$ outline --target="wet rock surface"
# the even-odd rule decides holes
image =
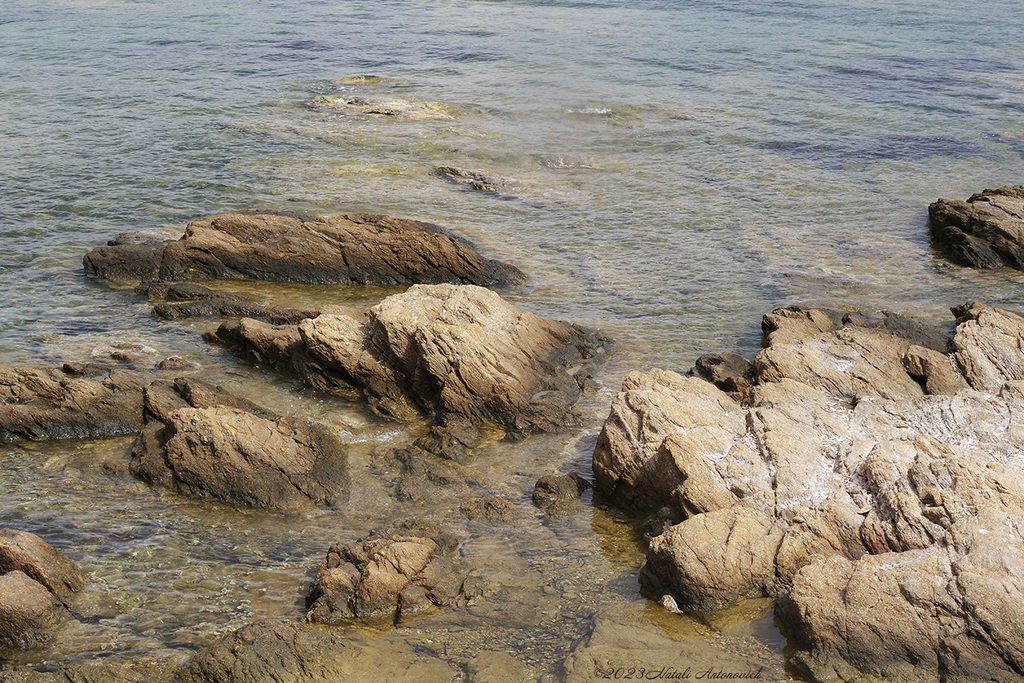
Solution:
[[[129,233],[89,252],[83,259],[86,275],[116,283],[134,283],[158,280],[169,282],[203,279],[242,279],[329,284],[393,285],[416,283],[468,283],[489,286],[516,286],[526,279],[516,267],[482,257],[467,243],[444,233],[438,226],[407,219],[358,214],[311,218],[271,213],[237,212],[219,214],[189,223],[182,238],[173,242]]]
[[[372,640],[360,634],[308,623],[260,621],[246,626],[226,635],[194,657],[178,671],[177,679],[185,683],[264,683],[268,681],[287,683],[335,682],[353,680],[412,681],[440,681],[453,680],[458,672],[438,658],[420,654],[408,645],[383,638]]]
[[[148,483],[170,486],[185,494],[211,497],[229,503],[252,507],[293,508],[311,505],[332,506],[344,500],[347,483],[347,457],[337,437],[326,428],[289,416],[279,416],[252,403],[199,380],[180,378],[174,382],[154,381],[145,391],[145,426],[132,447],[131,472]]]
[[[1017,185],[985,190],[972,196],[965,201],[940,199],[929,206],[929,226],[934,244],[954,262],[965,266],[983,268],[1011,267],[1019,270],[1024,269],[1024,186]]]
[[[0,440],[31,439],[69,439],[123,435],[136,432],[141,424],[143,383],[137,375],[125,370],[114,369],[107,371],[108,366],[100,364],[95,367],[67,367],[63,370],[52,368],[41,369],[0,366]],[[95,370],[107,375],[103,379],[80,376]]]
[[[455,184],[464,186],[479,191],[507,194],[511,188],[503,181],[480,172],[471,170],[448,166],[441,166],[433,169],[434,174]]]
[[[85,585],[85,575],[76,564],[41,538],[31,533],[3,528],[0,532],[0,646],[28,650],[52,639],[55,632],[71,615],[67,608],[72,604],[75,594]]]
[[[706,610],[730,605],[741,597],[777,597],[778,612],[803,646],[798,662],[814,680],[855,680],[862,675],[908,680],[963,676],[1009,680],[1024,673],[1024,639],[1010,627],[1010,605],[1023,599],[1019,578],[1024,562],[1024,535],[1014,522],[1024,504],[1024,457],[1018,447],[1024,434],[1024,385],[1018,379],[1024,318],[977,303],[953,308],[958,324],[954,339],[938,343],[935,335],[891,316],[887,324],[865,327],[858,316],[819,309],[786,309],[765,316],[766,347],[754,361],[754,384],[739,402],[709,382],[659,370],[631,374],[614,402],[593,457],[599,491],[624,507],[658,512],[659,519],[680,521],[652,539],[640,579],[645,593],[658,600],[667,595],[679,607]]]
[[[533,503],[538,507],[546,508],[556,503],[574,500],[578,500],[587,489],[592,488],[592,484],[575,473],[571,473],[564,475],[546,475],[537,480],[532,496]]]
[[[453,555],[459,540],[449,533],[435,527],[412,523],[406,523],[373,532],[365,539],[351,543],[332,545],[317,574],[307,598],[307,621],[317,623],[342,623],[354,619],[375,624],[392,623],[457,603],[463,597],[463,583],[471,571],[468,564]]]
[[[212,339],[236,349],[248,358],[293,373],[312,386],[322,389],[359,390],[372,409],[382,415],[401,418],[423,413],[440,423],[463,420],[473,423],[491,423],[522,433],[555,431],[578,421],[574,407],[589,379],[586,369],[591,361],[604,354],[605,337],[570,323],[548,320],[516,308],[489,290],[473,286],[417,285],[402,294],[391,296],[370,310],[366,322],[346,315],[322,315],[293,326],[275,326],[247,319],[221,326]]]
[[[296,324],[306,318],[319,316],[320,310],[303,310],[270,306],[261,303],[251,296],[235,292],[218,292],[194,283],[176,283],[148,282],[138,286],[136,291],[147,296],[150,302],[155,304],[153,311],[154,317],[165,320],[215,316],[252,318],[274,324]]]

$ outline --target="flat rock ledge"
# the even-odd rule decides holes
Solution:
[[[373,532],[367,538],[350,543],[332,545],[321,565],[307,597],[307,622],[337,624],[357,619],[371,624],[394,623],[463,601],[463,586],[471,567],[453,555],[459,540],[444,530],[426,525],[405,523]]]
[[[1024,186],[1018,185],[985,190],[972,196],[965,201],[940,199],[929,206],[929,225],[934,244],[954,262],[964,266],[982,268],[996,268],[1009,267],[1024,271]]]
[[[342,445],[335,435],[324,427],[289,416],[280,416],[213,386],[194,379],[180,378],[173,382],[155,381],[145,389],[145,425],[132,447],[129,471],[148,483],[170,487],[186,495],[209,497],[231,504],[258,508],[291,509],[313,505],[333,506],[343,501],[347,494],[347,457]]]
[[[585,387],[593,381],[587,371],[591,363],[603,358],[608,340],[601,334],[572,324],[547,319],[519,310],[488,289],[470,285],[417,285],[376,305],[364,320],[350,315],[324,314],[295,325],[273,325],[248,318],[223,324],[208,340],[231,347],[249,360],[295,375],[312,388],[361,395],[375,413],[404,420],[423,413],[441,423],[452,420],[494,424],[519,433],[552,432],[579,421],[574,407]]]
[[[85,584],[85,575],[76,564],[41,538],[31,533],[10,529],[0,529],[0,647],[30,649],[51,640],[59,627],[71,617],[69,610],[75,595]]]
[[[75,368],[23,368],[0,365],[0,441],[55,439],[75,439],[127,435],[138,431],[142,421],[142,394],[144,385],[134,373],[117,369],[109,371],[103,379],[78,377]]]
[[[741,597],[775,597],[777,613],[801,648],[792,663],[812,680],[1019,680],[1024,673],[1024,636],[1017,613],[1024,600],[1024,530],[1020,524],[1024,497],[1024,317],[973,302],[954,308],[956,334],[941,345],[939,332],[892,314],[864,316],[823,309],[781,309],[765,316],[766,346],[748,368],[736,367],[750,382],[738,401],[710,381],[661,370],[630,374],[614,401],[593,456],[598,491],[621,506],[655,513],[668,529],[652,539],[640,579],[644,592],[658,601],[668,596],[683,608],[710,610],[730,605]]]
[[[173,242],[140,233],[121,234],[105,246],[93,249],[82,259],[86,275],[122,285],[157,280],[171,282],[204,279],[243,279],[326,284],[393,285],[448,282],[512,288],[526,281],[522,272],[510,265],[483,257],[467,243],[444,233],[438,226],[413,220],[374,215],[352,214],[311,218],[275,213],[233,212],[219,214],[189,223],[182,238]]]

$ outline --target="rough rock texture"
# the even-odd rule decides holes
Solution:
[[[353,618],[372,623],[393,622],[456,603],[462,595],[463,583],[470,569],[460,560],[452,556],[458,542],[456,538],[441,530],[417,524],[403,524],[371,533],[366,539],[350,543],[332,545],[318,572],[307,598],[307,621],[321,623],[342,623]]]
[[[400,640],[389,640],[387,636],[371,639],[357,633],[308,623],[280,623],[260,621],[228,634],[198,654],[179,671],[176,680],[187,683],[315,683],[390,681],[413,683],[424,681],[447,681],[456,679],[457,672],[438,657],[420,654]]]
[[[142,399],[143,383],[129,371],[113,370],[102,380],[75,377],[74,367],[67,372],[56,369],[35,369],[0,366],[0,440],[31,439],[68,439],[112,436],[130,434],[138,431],[142,418]]]
[[[614,402],[593,457],[598,489],[617,503],[680,521],[652,539],[640,580],[647,595],[681,607],[705,610],[727,606],[742,597],[776,596],[779,613],[802,644],[799,664],[814,680],[857,680],[863,674],[891,680],[1011,680],[1024,674],[1024,632],[1013,628],[1013,607],[1024,599],[1024,532],[1018,525],[1024,500],[1024,383],[1016,378],[1024,363],[1024,318],[975,303],[953,309],[959,323],[948,354],[918,343],[934,336],[901,321],[868,328],[857,324],[859,317],[820,309],[787,309],[766,316],[767,347],[755,358],[755,382],[740,403],[708,382],[658,370],[630,375]]]
[[[218,292],[193,283],[177,283],[147,282],[136,287],[139,293],[147,295],[150,302],[155,304],[153,316],[165,320],[214,316],[246,317],[261,320],[273,324],[296,324],[305,318],[316,317],[321,312],[316,310],[284,309],[265,305],[250,296],[234,292]]]
[[[67,608],[72,602],[75,594],[85,584],[85,576],[77,565],[42,539],[31,533],[3,528],[0,532],[0,646],[24,649],[30,649],[53,638],[55,630],[71,616]]]
[[[688,372],[688,376],[698,376],[710,382],[724,391],[736,394],[733,398],[738,398],[740,394],[752,385],[753,377],[753,366],[748,360],[734,353],[726,352],[718,354],[704,354],[698,358],[693,368]]]
[[[245,279],[334,284],[394,285],[412,283],[469,283],[490,286],[514,286],[526,279],[514,266],[481,257],[469,244],[445,234],[438,226],[411,220],[381,216],[348,214],[331,217],[306,218],[274,213],[239,212],[218,214],[189,224],[183,237],[175,242],[131,234],[122,235],[105,246],[96,248],[84,257],[85,274],[120,284],[152,280],[181,281],[200,279]]]
[[[146,424],[132,448],[131,472],[150,483],[172,486],[185,494],[214,497],[225,502],[253,507],[293,508],[311,504],[331,506],[344,500],[347,483],[345,453],[336,436],[325,428],[293,417],[280,417],[252,403],[197,380],[181,378],[173,382],[154,382],[145,390]]]
[[[985,190],[973,195],[966,201],[940,199],[929,206],[929,225],[934,244],[954,262],[965,266],[985,268],[998,268],[1007,266],[1024,270],[1024,185]]]
[[[312,386],[323,389],[358,387],[375,413],[402,418],[419,411],[436,417],[439,422],[462,419],[475,423],[495,423],[518,433],[554,431],[577,420],[573,408],[589,378],[585,370],[590,361],[605,350],[603,336],[568,323],[550,320],[517,309],[490,291],[477,286],[421,285],[387,298],[372,309],[366,322],[344,315],[324,315],[303,321],[297,326],[275,326],[247,319],[220,327],[213,339],[233,347],[255,361],[294,373]]]

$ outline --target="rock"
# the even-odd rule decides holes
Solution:
[[[401,619],[455,603],[462,594],[463,583],[470,571],[463,562],[452,558],[458,540],[442,530],[415,524],[404,524],[371,533],[367,538],[353,543],[332,545],[317,574],[307,598],[307,621],[319,623],[341,623],[355,618],[370,623],[397,623]]]
[[[1005,310],[995,309],[979,303],[971,302],[951,309],[956,318],[958,325],[954,341],[954,359],[969,383],[976,389],[988,391],[998,391],[1006,381],[1024,379],[1024,357],[1021,352],[1024,347],[1024,318]]]
[[[929,225],[934,245],[954,262],[967,267],[990,268],[1010,267],[1024,270],[1024,186],[1006,186],[998,189],[988,189],[973,195],[966,201],[940,199],[929,206]]]
[[[336,96],[318,96],[307,104],[313,109],[333,112],[348,116],[359,115],[374,118],[382,118],[413,121],[449,121],[455,118],[444,104],[433,102],[418,102],[402,99],[390,98],[383,100],[368,100],[362,97]]]
[[[431,452],[417,444],[395,447],[384,446],[373,450],[371,466],[374,472],[385,477],[394,484],[394,494],[398,500],[423,502],[441,498],[449,500],[467,495],[470,491],[465,471],[459,463]]]
[[[514,521],[517,517],[516,508],[514,504],[500,497],[487,497],[465,502],[460,505],[459,509],[466,518],[473,521],[482,520],[493,523]]]
[[[75,593],[85,585],[85,575],[76,564],[41,538],[31,533],[10,529],[0,529],[0,574],[17,571],[26,575],[43,586],[63,603],[68,604]]]
[[[506,652],[484,651],[476,654],[467,664],[467,683],[491,683],[497,681],[501,681],[509,683],[532,683],[537,680],[528,667],[518,659]]]
[[[147,295],[150,302],[156,304],[152,315],[163,320],[170,320],[197,317],[222,316],[254,318],[273,324],[296,324],[305,318],[319,316],[318,310],[283,309],[262,304],[250,296],[233,292],[216,292],[205,287],[191,283],[173,283],[150,282],[139,285],[137,291]]]
[[[225,502],[246,506],[289,509],[309,505],[333,506],[344,499],[347,487],[346,454],[336,436],[325,428],[293,417],[281,417],[204,382],[181,378],[172,383],[155,381],[146,390],[146,425],[132,448],[131,472],[149,483],[170,486],[187,495],[209,496]]]
[[[948,352],[950,340],[948,335],[941,329],[906,316],[886,310],[865,313],[840,311],[835,309],[794,307],[775,309],[762,317],[762,326],[766,347],[795,342],[825,332],[832,332],[845,328],[871,329],[889,332],[915,345],[943,353]]]
[[[758,383],[777,381],[785,377],[799,381],[820,389],[830,395],[853,401],[865,397],[879,397],[885,399],[911,398],[931,393],[953,393],[968,386],[954,371],[946,355],[930,349],[912,344],[899,335],[887,331],[859,328],[844,328],[833,332],[825,332],[786,343],[774,342],[755,357],[754,366]]]
[[[696,454],[708,453],[707,461],[713,462],[721,459],[721,455],[733,449],[753,449],[741,441],[747,432],[745,415],[738,403],[712,384],[700,379],[684,377],[677,373],[654,369],[647,373],[630,373],[612,404],[611,412],[603,427],[594,452],[593,466],[598,489],[609,500],[620,506],[643,511],[653,511],[672,501],[673,492],[686,480],[667,451],[662,448],[667,436],[674,435],[691,443]]]
[[[753,375],[753,365],[744,358],[734,353],[726,352],[720,354],[704,354],[698,358],[693,368],[688,372],[688,376],[698,376],[710,382],[724,391],[740,394],[752,385]]]
[[[465,242],[445,234],[438,226],[416,221],[382,216],[347,214],[331,217],[306,218],[276,213],[239,212],[218,214],[189,224],[183,237],[175,242],[122,234],[105,246],[96,248],[83,258],[86,275],[117,283],[147,282],[152,280],[183,281],[198,279],[248,279],[329,284],[389,285],[450,282],[497,286],[516,286],[526,279],[514,266],[483,258]]]
[[[0,645],[23,649],[30,649],[52,639],[54,629],[69,618],[69,614],[61,601],[41,584],[19,571],[10,571],[0,576]]]
[[[247,319],[220,327],[212,339],[230,346],[251,359],[293,373],[315,388],[357,387],[375,412],[388,417],[409,418],[417,411],[433,417],[440,424],[461,420],[475,424],[490,423],[521,433],[554,431],[578,421],[574,406],[587,382],[586,365],[604,353],[605,337],[568,323],[549,320],[518,310],[493,292],[476,286],[416,285],[403,294],[390,296],[370,310],[365,323],[349,316],[326,314],[294,326],[273,326]]]
[[[593,457],[599,491],[622,505],[658,512],[661,533],[653,538],[639,579],[644,593],[659,602],[667,596],[681,609],[715,610],[747,597],[776,597],[780,616],[800,640],[799,666],[811,680],[862,680],[861,676],[895,680],[1012,680],[1024,671],[1024,641],[1011,625],[1014,605],[1021,603],[1019,577],[1024,571],[1024,536],[1014,523],[1024,506],[1024,382],[1015,378],[1024,364],[1024,318],[970,303],[953,309],[959,322],[949,355],[915,343],[888,327],[851,326],[823,309],[789,310],[765,328],[771,340],[755,362],[755,382],[739,403],[709,383],[658,370],[630,375],[614,402]]]
[[[124,370],[110,370],[108,376],[101,381],[79,378],[56,369],[34,369],[0,366],[0,440],[7,441],[18,439],[73,439],[115,436],[136,433],[141,425],[143,384],[136,375]]]
[[[227,634],[194,657],[178,671],[177,679],[184,683],[303,683],[349,681],[445,681],[454,679],[458,673],[440,658],[417,653],[413,647],[397,639],[390,640],[385,636],[371,639],[361,634],[308,623],[277,623],[269,621],[259,621]]]
[[[447,166],[433,168],[434,174],[456,184],[465,185],[474,190],[498,193],[506,193],[509,189],[505,182],[476,171]]]
[[[84,585],[85,577],[81,569],[62,553],[34,534],[11,529],[1,529],[0,534],[0,646],[24,649],[30,649],[52,639],[57,628],[71,617],[68,608],[72,603],[75,595]]]
[[[591,483],[575,473],[570,473],[562,476],[546,475],[540,478],[535,486],[532,497],[534,505],[543,508],[548,507],[558,501],[578,500],[584,491],[592,487]]]

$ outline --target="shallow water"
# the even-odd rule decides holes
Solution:
[[[484,641],[499,649],[520,644],[533,671],[558,677],[568,652],[593,628],[594,616],[614,613],[648,626],[666,618],[640,598],[634,577],[643,554],[627,521],[589,504],[567,520],[549,521],[528,502],[533,483],[545,471],[588,473],[593,440],[615,390],[628,371],[656,366],[685,370],[701,352],[728,349],[750,355],[758,348],[760,315],[790,303],[892,309],[947,322],[949,306],[971,299],[1024,309],[1024,276],[1009,271],[977,272],[948,265],[930,249],[925,222],[928,202],[1024,180],[1024,56],[1018,7],[1007,0],[981,0],[966,11],[921,1],[561,2],[418,0],[407,2],[208,2],[189,10],[170,1],[5,1],[0,14],[0,224],[0,363],[45,364],[88,357],[114,339],[152,348],[151,360],[182,354],[198,372],[274,408],[326,422],[352,444],[353,496],[346,509],[295,518],[233,510],[154,491],[100,465],[122,457],[127,441],[0,446],[0,520],[44,536],[87,570],[95,616],[49,651],[24,658],[37,664],[198,648],[215,634],[261,616],[297,618],[312,573],[330,542],[357,537],[388,519],[421,513],[444,520],[467,536],[462,552],[507,589],[513,614],[441,614],[397,631],[411,640],[452,633],[448,657],[459,664]],[[515,501],[525,520],[509,527],[468,523],[446,499],[400,503],[370,466],[373,447],[410,438],[409,431],[245,366],[199,339],[216,322],[159,323],[138,295],[87,281],[80,256],[122,231],[146,230],[177,237],[188,220],[227,209],[386,213],[435,222],[529,273],[529,287],[508,297],[531,312],[597,326],[620,341],[599,377],[603,389],[584,404],[589,426],[575,433],[498,446],[473,460],[467,495],[501,495]],[[389,292],[257,285],[244,287],[274,301],[371,304]],[[764,616],[726,646],[740,662],[765,648],[780,677],[783,641]],[[502,181],[501,193],[472,192],[432,173],[437,165],[474,169]],[[715,644],[706,627],[678,617],[673,637]]]

